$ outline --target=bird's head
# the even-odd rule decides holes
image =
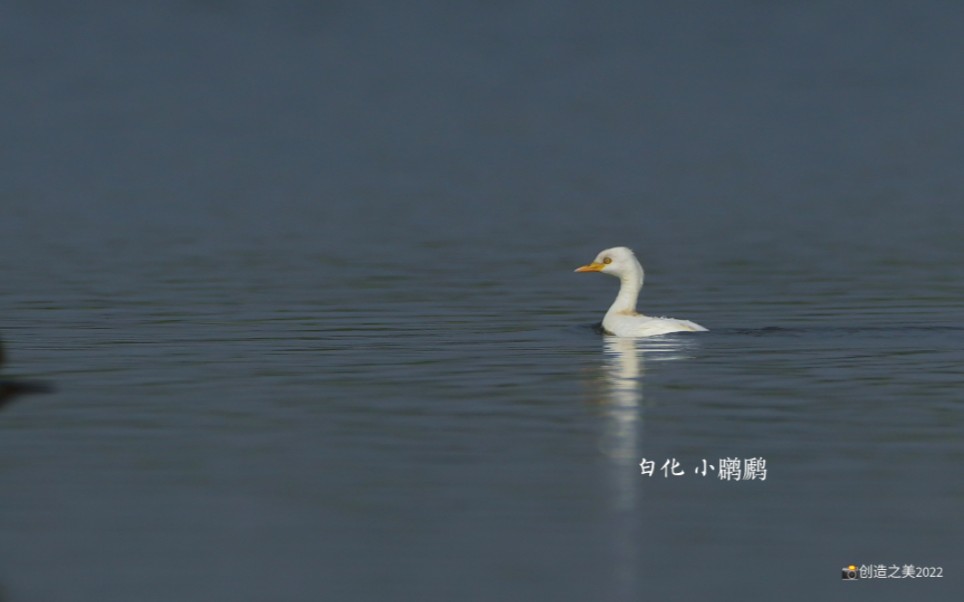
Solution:
[[[615,247],[601,251],[591,263],[577,268],[574,272],[600,272],[619,277],[635,272],[642,272],[641,267],[632,250],[626,247]]]

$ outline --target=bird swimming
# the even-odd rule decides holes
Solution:
[[[52,391],[51,387],[43,383],[27,381],[5,380],[0,380],[0,409],[16,397],[20,395],[32,393],[47,393]],[[0,368],[3,365],[5,358],[2,342],[0,345]]]
[[[637,312],[636,307],[638,296],[643,284],[644,271],[632,250],[626,247],[614,247],[600,252],[590,264],[579,267],[574,272],[600,272],[620,278],[620,288],[615,300],[603,318],[602,327],[609,334],[621,337],[646,337],[678,332],[708,331],[705,327],[690,321],[663,317],[650,317]]]

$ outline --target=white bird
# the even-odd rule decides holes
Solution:
[[[645,316],[636,311],[637,298],[642,287],[645,272],[631,249],[624,247],[614,247],[600,252],[592,263],[578,268],[574,272],[602,272],[619,278],[621,283],[617,297],[603,318],[602,327],[607,333],[621,337],[646,337],[684,331],[706,331],[707,329],[691,321],[670,318]]]

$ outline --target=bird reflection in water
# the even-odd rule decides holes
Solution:
[[[688,340],[684,337],[662,337],[639,339],[604,336],[603,341],[602,379],[596,380],[593,395],[603,413],[601,424],[600,449],[607,458],[606,480],[608,485],[610,510],[615,519],[613,537],[614,577],[615,599],[638,599],[637,574],[639,570],[639,547],[644,541],[640,520],[643,509],[640,503],[641,485],[639,464],[641,460],[644,410],[643,382],[646,370],[645,362],[682,359],[687,357]]]
[[[605,336],[603,342],[602,378],[596,382],[593,392],[593,397],[602,409],[606,418],[601,436],[600,447],[604,454],[620,465],[627,461],[635,459],[635,463],[639,463],[640,447],[639,440],[642,434],[643,416],[643,383],[645,376],[645,362],[687,359],[693,341],[682,337],[660,337],[640,339]]]

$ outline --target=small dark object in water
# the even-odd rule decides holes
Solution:
[[[16,397],[20,395],[35,393],[48,393],[54,390],[50,387],[42,383],[26,381],[0,381],[0,409]]]
[[[31,381],[0,380],[0,408],[2,408],[16,397],[24,394],[41,393],[47,393],[52,392],[53,388],[43,383]],[[0,368],[3,364],[5,359],[2,343],[0,343]]]

